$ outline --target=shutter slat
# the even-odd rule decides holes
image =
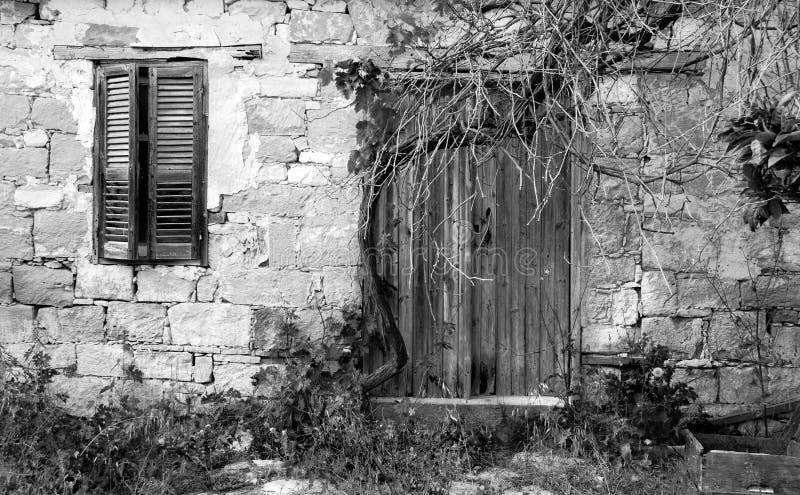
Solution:
[[[200,99],[200,71],[196,68],[171,69],[158,67],[150,70],[150,87],[156,89],[150,103],[155,117],[150,124],[150,135],[154,137],[155,146],[151,151],[151,160],[155,165],[152,177],[152,198],[155,210],[151,218],[153,251],[159,259],[183,259],[196,258],[200,255],[199,242],[200,225],[199,216],[203,203],[197,192],[198,179],[196,172],[200,131],[199,124],[201,116]]]

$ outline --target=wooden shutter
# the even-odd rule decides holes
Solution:
[[[203,189],[205,151],[203,77],[202,67],[196,66],[152,67],[149,72],[150,82],[150,210],[150,258],[154,260],[195,260],[202,258],[201,248],[204,231],[203,213],[205,208]]]
[[[98,255],[103,259],[132,260],[135,252],[136,199],[136,173],[137,151],[136,126],[136,89],[135,66],[131,64],[101,66],[98,71],[99,120],[97,128],[98,166]]]

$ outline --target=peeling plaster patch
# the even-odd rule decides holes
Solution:
[[[120,26],[116,26],[104,24],[98,24],[90,23],[85,25],[76,25],[76,32],[76,38],[83,43],[90,45],[121,46],[125,46],[134,44],[140,41],[138,35],[140,29],[136,27]]]

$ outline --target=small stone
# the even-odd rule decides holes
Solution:
[[[224,273],[220,280],[219,297],[224,301],[240,304],[272,306],[280,306],[301,307],[307,305],[313,293],[314,276],[310,273],[297,270],[276,270],[268,268],[260,268],[236,273]]]
[[[42,178],[46,176],[48,163],[48,150],[41,148],[24,148],[20,149],[12,148],[0,148],[0,177],[5,178],[12,178],[29,176],[33,177]]]
[[[103,344],[76,344],[77,364],[77,373],[81,375],[123,377],[127,366],[133,365],[133,357],[132,352],[121,345]]]
[[[137,290],[136,297],[138,301],[151,302],[190,302],[194,294],[196,287],[196,281],[183,278],[167,271],[151,270],[142,270],[137,273]]]
[[[17,305],[10,306],[0,306],[0,343],[34,342],[34,314],[35,308],[31,306]]]
[[[76,306],[67,308],[43,308],[38,312],[37,319],[46,332],[46,342],[99,342],[103,340],[104,334],[105,310],[99,306]]]
[[[309,10],[309,6],[307,2],[303,0],[287,0],[287,5],[291,11],[299,10]]]
[[[34,214],[34,223],[33,234],[35,255],[43,257],[75,257],[81,249],[89,245],[88,235],[90,220],[85,212],[70,210],[36,210]]]
[[[25,127],[25,123],[30,113],[30,105],[27,97],[20,95],[12,95],[0,94],[0,129],[5,128],[10,128]]]
[[[94,264],[86,260],[80,260],[77,265],[77,275],[76,296],[83,298],[115,300],[122,300],[129,301],[133,299],[133,268],[125,265],[106,265]]]
[[[311,150],[329,153],[347,153],[357,147],[356,136],[358,122],[363,118],[350,107],[339,109],[307,110],[308,122],[308,141]]]
[[[47,133],[43,130],[39,129],[34,129],[23,132],[23,140],[25,147],[31,147],[42,148],[46,146],[48,142],[48,137]]]
[[[248,347],[250,342],[251,309],[247,306],[228,304],[200,303],[181,303],[169,308],[168,316],[173,344],[180,345]]]
[[[327,153],[323,152],[306,150],[301,152],[298,159],[299,163],[307,163],[328,164],[332,161],[335,155],[331,153]]]
[[[346,43],[351,40],[354,30],[353,23],[348,15],[336,13],[308,11],[292,11],[290,23],[290,41],[296,43],[308,42],[317,43]]]
[[[32,108],[31,117],[32,122],[35,127],[46,129],[53,129],[71,133],[77,132],[77,126],[76,121],[66,101],[47,97],[39,97],[34,100]]]
[[[668,348],[671,353],[670,357],[674,359],[684,359],[699,358],[703,352],[704,348],[703,319],[694,318],[644,317],[642,321],[641,331],[648,336],[653,345],[662,345]]]
[[[312,10],[317,11],[327,12],[342,13],[346,12],[347,6],[347,2],[340,0],[317,0],[317,2],[312,6]]]
[[[13,268],[13,280],[15,299],[20,302],[26,304],[54,306],[62,306],[71,305],[74,299],[73,276],[72,271],[64,269],[56,270],[41,266],[18,265]]]
[[[213,360],[212,356],[197,356],[194,358],[193,377],[193,381],[200,383],[210,383],[213,379]]]
[[[641,290],[642,310],[643,316],[660,316],[672,314],[676,310],[677,304],[677,289],[674,272],[666,271],[645,271],[642,275]]]
[[[0,24],[18,24],[23,22],[27,19],[34,17],[37,11],[37,4],[12,0],[3,0],[0,4]]]
[[[77,139],[75,135],[58,133],[54,133],[51,138],[50,155],[50,167],[49,171],[51,180],[62,180],[72,175],[82,179],[84,183],[89,181],[86,171],[90,156],[90,150],[82,145]]]
[[[269,245],[269,262],[271,267],[278,268],[293,266],[297,266],[297,228],[294,224],[278,223],[273,223],[269,225],[268,241]]]
[[[266,161],[286,163],[297,161],[297,151],[293,141],[290,137],[284,136],[260,136],[260,146],[256,152],[256,158],[262,161]],[[284,169],[284,177],[285,175],[285,167]]]
[[[314,165],[294,165],[289,168],[287,178],[290,183],[295,183],[310,186],[316,186],[328,184],[330,181],[329,177],[330,173],[328,168]]]
[[[156,352],[148,350],[138,350],[134,352],[134,364],[138,370],[142,372],[144,378],[150,378],[165,379],[181,381],[191,381],[192,377],[192,354],[187,352]]]
[[[112,340],[121,340],[129,342],[143,342],[162,343],[164,328],[166,321],[167,309],[159,304],[112,302],[108,306],[108,338]]]
[[[37,184],[33,184],[16,188],[14,195],[14,201],[16,206],[20,208],[36,209],[37,208],[59,208],[64,198],[64,191],[63,187]]]
[[[267,98],[255,98],[245,103],[248,127],[249,132],[264,135],[285,135],[289,136],[306,134],[305,111],[304,101],[293,99]]]

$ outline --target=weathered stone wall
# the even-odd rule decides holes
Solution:
[[[675,379],[690,382],[709,414],[724,414],[764,400],[781,401],[795,394],[800,380],[800,331],[798,313],[800,306],[800,219],[795,212],[783,218],[783,231],[766,224],[753,233],[742,220],[743,182],[724,173],[732,164],[711,130],[720,97],[714,74],[709,71],[702,75],[635,74],[607,82],[599,98],[612,117],[610,124],[598,128],[598,140],[607,155],[598,157],[598,163],[617,167],[635,174],[659,175],[666,167],[696,162],[682,173],[683,185],[658,180],[642,188],[625,179],[599,178],[583,199],[582,213],[587,220],[584,243],[585,291],[582,303],[582,350],[584,363],[609,363],[604,357],[626,353],[644,334],[652,343],[668,346],[677,365]],[[722,115],[735,116],[738,108],[728,108]]]
[[[0,341],[10,354],[21,358],[32,346],[46,351],[53,365],[75,371],[56,376],[52,388],[70,394],[69,406],[86,413],[101,402],[131,393],[149,401],[168,396],[184,401],[206,393],[234,389],[243,394],[271,395],[282,374],[281,352],[288,344],[283,329],[285,308],[296,309],[299,338],[321,338],[324,318],[341,319],[342,310],[359,303],[357,229],[358,186],[347,175],[346,160],[355,143],[355,112],[332,86],[320,87],[316,75],[320,66],[289,63],[288,54],[291,41],[358,42],[358,35],[343,1],[187,0],[55,0],[31,2],[1,0],[0,5],[0,323]],[[204,48],[174,53],[208,59],[210,101],[208,150],[209,267],[99,265],[92,262],[92,230],[93,61],[53,59],[53,45],[208,47],[237,44],[262,44],[263,59],[237,60],[222,48]],[[256,388],[250,378],[262,368],[275,378]],[[368,22],[354,23],[368,37],[378,28]],[[142,382],[131,380],[141,371]]]

